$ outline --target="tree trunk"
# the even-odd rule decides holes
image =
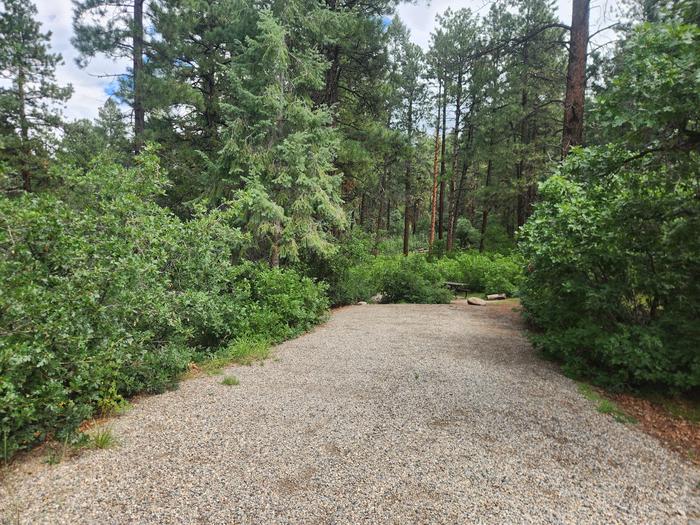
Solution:
[[[443,223],[444,211],[445,189],[446,153],[446,123],[447,101],[447,79],[445,79],[445,86],[443,94],[442,117],[442,129],[441,152],[440,170],[439,193],[438,218],[438,238],[442,241],[444,228]]]
[[[391,223],[391,199],[389,198],[387,199],[386,218],[386,228],[387,232],[389,232]]]
[[[567,73],[566,91],[564,103],[564,120],[562,146],[562,158],[566,157],[571,147],[582,144],[583,138],[583,118],[585,95],[587,48],[589,37],[589,22],[590,0],[573,0],[572,19],[570,34],[569,55]]]
[[[366,205],[366,194],[364,191],[361,195],[359,214],[359,224],[363,229],[365,221]]]
[[[403,255],[407,256],[409,252],[410,220],[411,199],[410,196],[411,189],[410,178],[410,166],[406,172],[404,188],[405,192],[404,207],[404,219],[403,242]]]
[[[462,74],[461,69],[458,74],[456,99],[455,106],[455,122],[453,134],[452,175],[451,176],[449,189],[448,220],[447,243],[447,251],[452,250],[453,245],[455,202],[455,179],[457,163],[457,159],[459,154],[459,129],[461,114]]]
[[[411,95],[408,108],[408,116],[407,135],[409,146],[409,156],[406,163],[406,169],[404,185],[404,221],[403,244],[403,255],[407,256],[409,252],[410,220],[411,200],[411,177],[412,153],[411,149],[412,145],[413,125],[413,96]]]
[[[482,253],[485,247],[485,236],[487,225],[489,210],[489,205],[485,202],[482,212],[482,217],[480,233],[479,252]],[[485,184],[484,188],[488,188],[490,185],[492,170],[492,159],[488,159],[487,168]]]
[[[516,167],[517,192],[517,226],[521,227],[524,223],[526,219],[526,194],[528,185],[527,176],[526,151],[524,146],[530,143],[529,130],[530,124],[528,114],[528,71],[529,61],[528,46],[527,43],[523,46],[522,57],[524,67],[523,82],[521,93],[521,110],[522,114],[520,124],[520,133],[521,155]]]
[[[419,202],[418,200],[414,200],[413,205],[411,219],[412,226],[411,229],[413,235],[415,235],[417,230],[417,224],[419,212]]]
[[[133,79],[134,99],[133,103],[134,117],[134,150],[138,155],[143,145],[143,135],[145,128],[145,113],[143,97],[143,8],[144,0],[134,0],[133,25]]]
[[[29,126],[26,114],[26,93],[25,89],[26,81],[26,77],[24,69],[20,69],[17,80],[19,104],[19,115],[20,131],[21,147],[20,160],[21,166],[20,170],[22,179],[22,185],[25,192],[31,192],[31,172],[29,166],[29,160],[31,156],[31,148],[29,142]]]
[[[432,248],[435,236],[435,230],[437,210],[438,169],[438,160],[440,148],[440,127],[441,107],[440,103],[441,83],[439,79],[438,84],[438,108],[435,135],[434,154],[433,177],[433,182],[431,196],[431,219],[429,235],[429,252],[432,252]]]
[[[447,240],[448,251],[453,250],[454,234],[457,219],[460,214],[461,201],[461,197],[464,191],[464,185],[467,177],[468,167],[468,163],[465,161],[464,167],[461,174],[458,187],[454,193],[454,202],[449,216],[448,229],[448,242]]]
[[[376,219],[375,228],[375,235],[379,236],[378,235],[381,228],[381,222],[383,217],[384,211],[385,189],[387,173],[388,168],[385,163],[380,179],[378,201],[379,207]]]

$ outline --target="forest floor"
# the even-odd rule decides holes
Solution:
[[[336,309],[329,322],[310,333],[280,345],[263,365],[230,367],[225,372],[238,378],[239,385],[223,385],[221,376],[203,376],[183,382],[178,390],[139,399],[127,413],[108,422],[117,444],[110,448],[85,451],[52,466],[38,455],[13,463],[0,484],[0,512],[8,523],[573,523],[686,523],[700,518],[699,468],[663,446],[654,438],[601,412],[579,390],[579,386],[533,352],[511,304],[501,302],[478,308],[457,300],[449,305],[367,305]]]

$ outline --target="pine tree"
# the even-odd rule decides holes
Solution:
[[[26,191],[31,191],[34,177],[44,171],[47,157],[47,145],[53,130],[61,124],[61,112],[57,105],[69,99],[73,89],[69,86],[61,87],[55,80],[55,69],[62,61],[61,55],[50,52],[50,33],[42,33],[40,23],[35,20],[37,13],[35,5],[27,0],[2,0],[0,16],[0,75],[10,83],[0,88],[0,125],[2,156],[11,179],[21,179],[21,187]]]
[[[132,63],[129,87],[134,119],[134,148],[137,153],[142,146],[145,127],[144,80],[144,8],[145,0],[133,0],[125,2],[118,0],[74,0],[73,28],[75,35],[71,41],[81,54],[77,62],[80,67],[87,67],[88,60],[101,53],[111,58],[130,58]]]
[[[128,137],[127,128],[124,115],[115,101],[110,97],[98,111],[98,116],[95,122],[96,127],[103,140],[106,147],[113,151],[116,155],[125,154],[128,150]]]

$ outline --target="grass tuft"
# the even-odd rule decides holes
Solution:
[[[105,449],[113,447],[117,444],[116,438],[113,434],[111,428],[107,427],[102,427],[96,429],[90,433],[90,442],[89,447],[97,449]]]
[[[255,362],[261,362],[269,356],[270,352],[270,343],[267,339],[261,338],[244,338],[235,341],[223,350],[198,364],[199,368],[208,375],[218,375],[222,373],[222,368],[231,364],[251,365]]]
[[[578,388],[579,392],[587,399],[595,403],[597,411],[603,414],[611,415],[615,420],[621,423],[632,424],[636,424],[637,420],[623,411],[612,401],[605,398],[597,392],[587,383],[579,383]]]
[[[229,386],[236,386],[240,384],[239,379],[235,376],[226,376],[221,382],[222,385]]]

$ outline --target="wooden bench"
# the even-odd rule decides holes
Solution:
[[[445,285],[451,290],[455,292],[464,292],[466,298],[468,294],[468,288],[466,283],[452,282],[446,282]]]

